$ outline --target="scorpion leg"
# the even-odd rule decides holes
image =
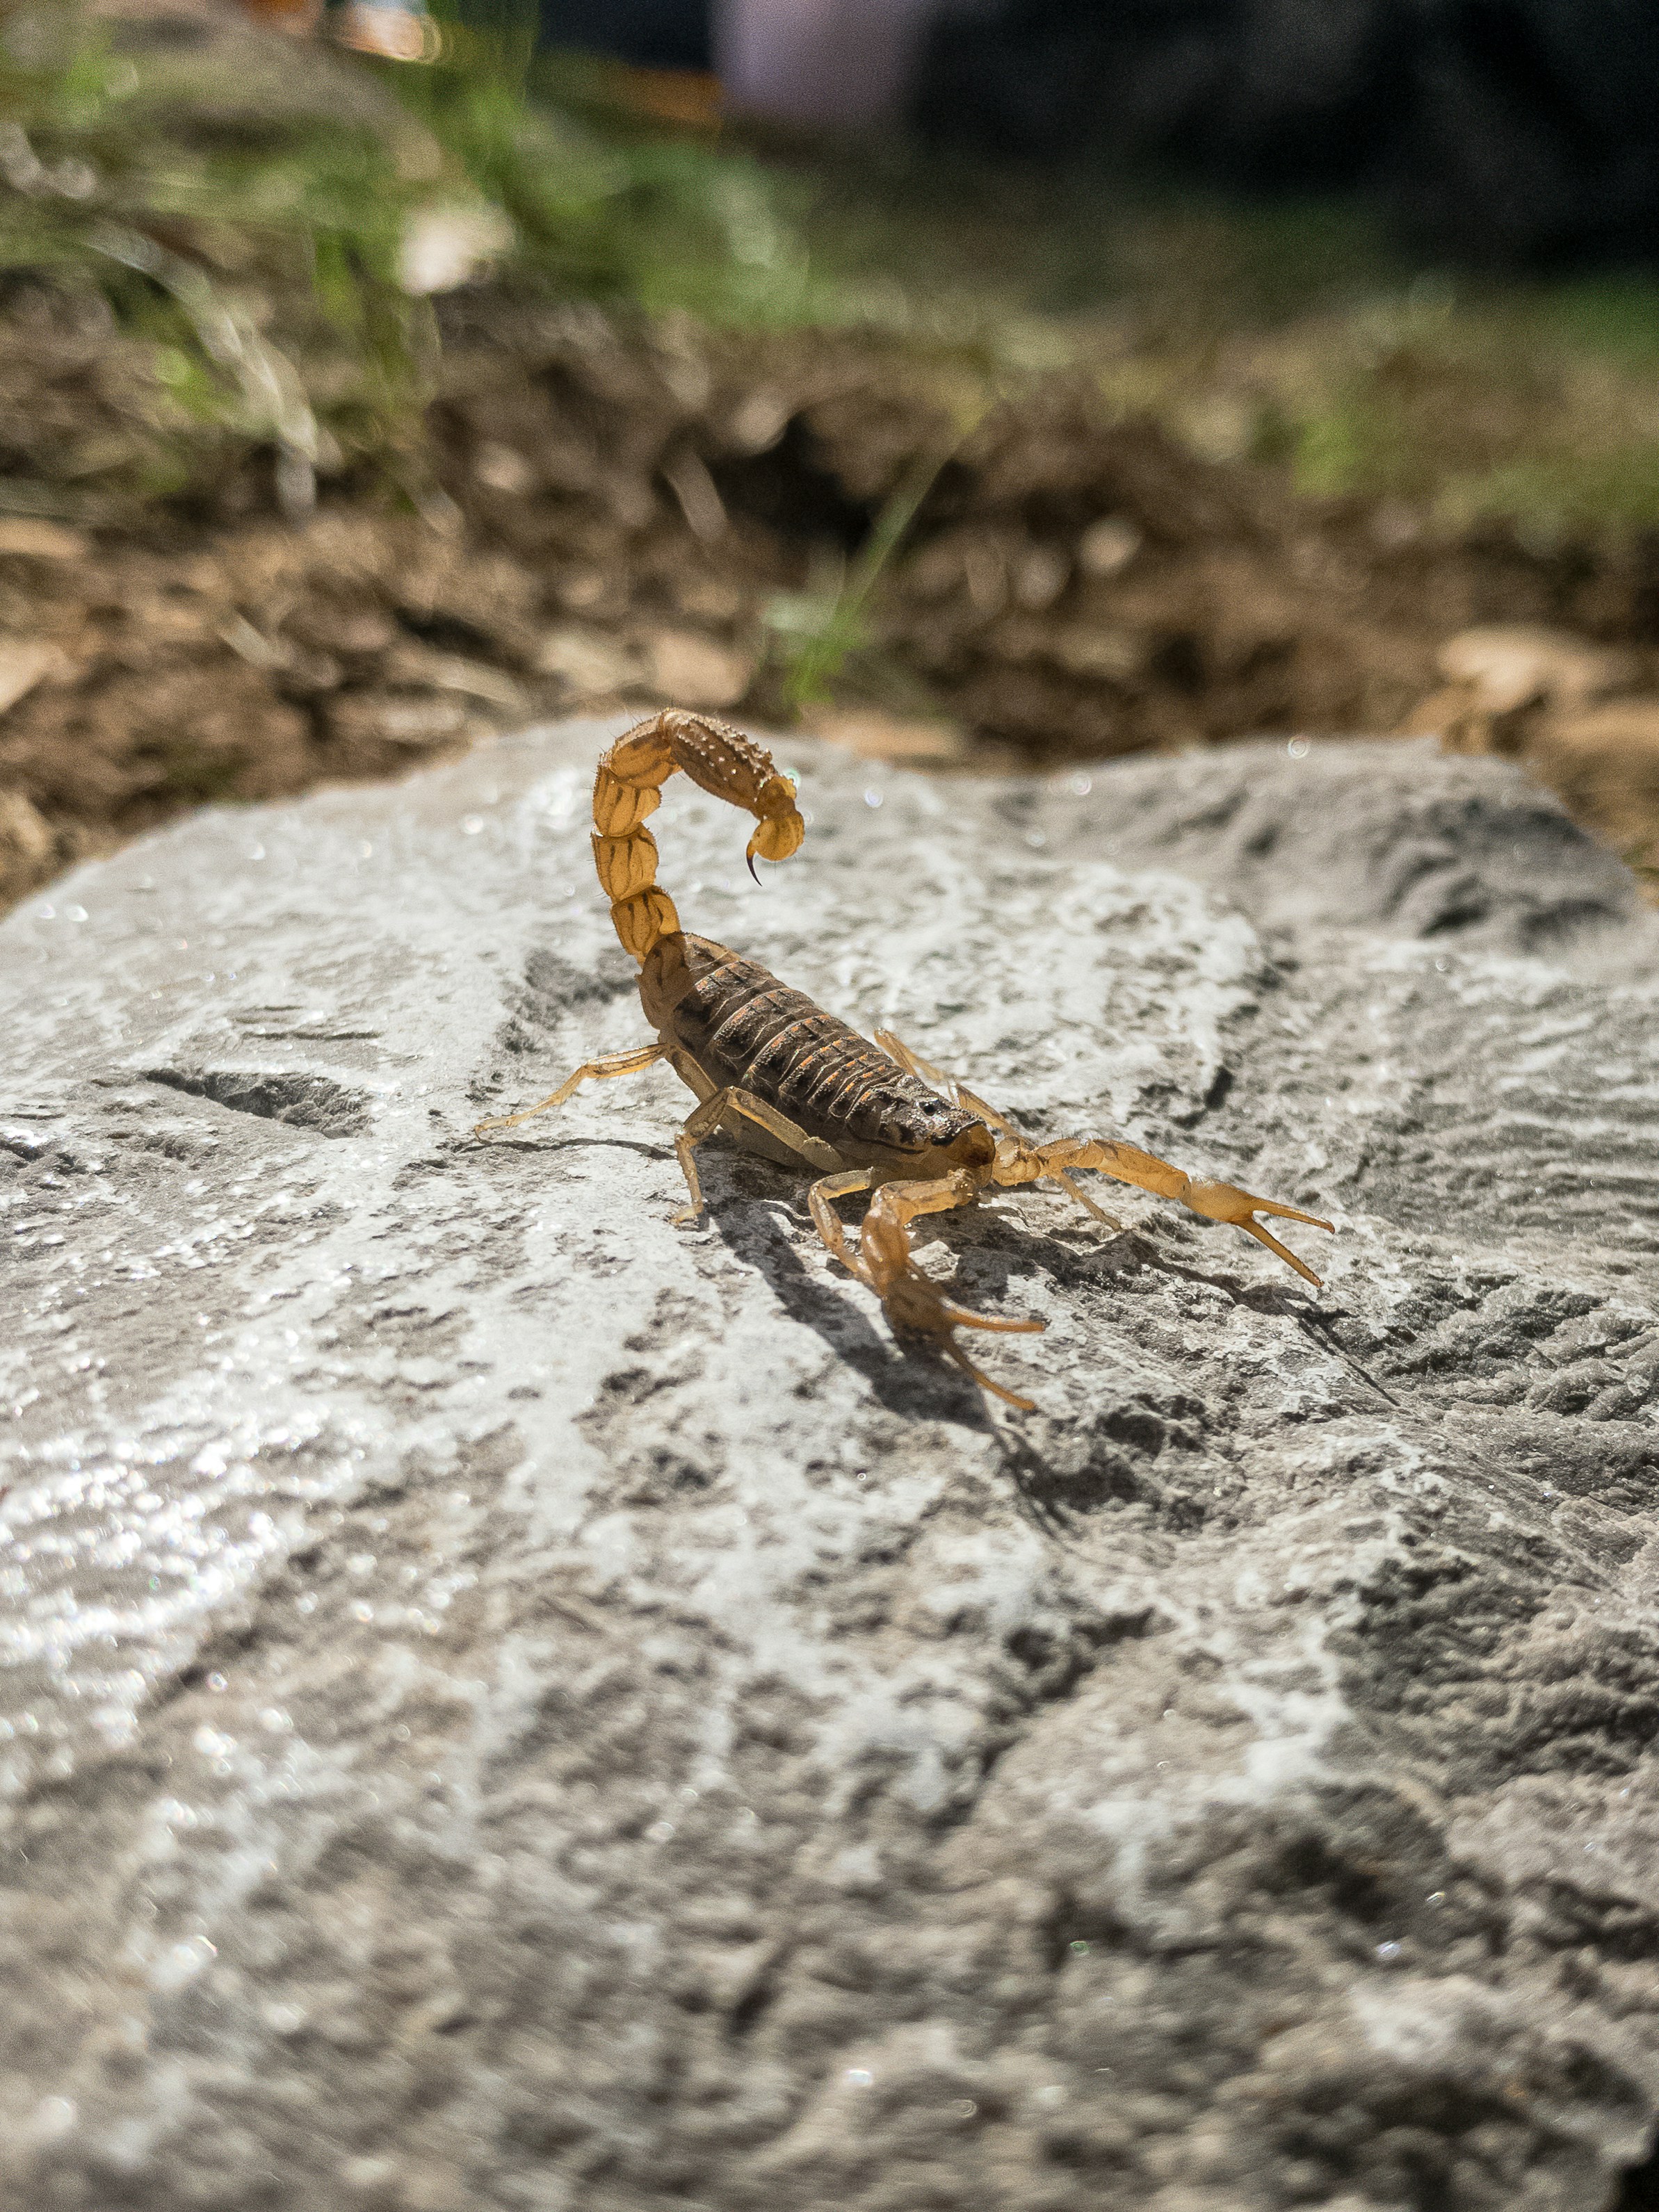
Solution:
[[[689,1203],[672,1217],[677,1227],[694,1222],[705,1209],[695,1158],[695,1147],[729,1115],[751,1122],[811,1166],[840,1165],[839,1157],[823,1141],[812,1138],[768,1103],[735,1085],[711,1091],[693,1110],[676,1138],[676,1151],[688,1188]]]
[[[949,1074],[921,1058],[890,1030],[877,1030],[874,1040],[906,1070],[931,1085],[952,1103],[966,1109],[1014,1140],[1024,1150],[1027,1144],[1012,1122]],[[1125,1225],[1097,1204],[1061,1170],[1052,1176],[1078,1204],[1103,1223],[1121,1233]]]
[[[1127,1143],[1073,1138],[1029,1148],[1021,1155],[999,1159],[993,1176],[998,1182],[1019,1182],[1079,1170],[1094,1170],[1115,1179],[1178,1201],[1201,1217],[1239,1226],[1317,1288],[1322,1279],[1254,1217],[1259,1213],[1298,1221],[1334,1233],[1332,1224],[1286,1204],[1257,1197],[1230,1184],[1193,1179],[1177,1168]]]
[[[848,1244],[844,1225],[833,1210],[836,1200],[856,1192],[869,1190],[874,1170],[855,1170],[824,1176],[812,1185],[808,1195],[809,1206],[815,1226],[830,1255],[855,1275],[860,1273],[859,1263]]]
[[[917,1216],[951,1209],[969,1202],[981,1186],[981,1178],[961,1170],[933,1181],[884,1184],[878,1191],[863,1222],[856,1272],[879,1296],[893,1327],[933,1337],[945,1354],[982,1388],[1019,1410],[1032,1411],[1032,1402],[1004,1388],[975,1366],[957,1342],[954,1331],[965,1326],[998,1333],[1040,1333],[1047,1325],[1040,1320],[988,1316],[960,1307],[946,1297],[935,1282],[916,1266],[910,1254],[908,1224]]]
[[[1063,1169],[1054,1173],[1054,1180],[1060,1185],[1071,1197],[1095,1218],[1115,1231],[1121,1233],[1125,1228],[1124,1224],[1097,1204]]]
[[[586,1080],[615,1078],[643,1071],[665,1055],[665,1048],[659,1042],[583,1064],[556,1091],[535,1105],[512,1115],[488,1119],[476,1124],[471,1133],[476,1137],[493,1130],[512,1127],[565,1103]]]

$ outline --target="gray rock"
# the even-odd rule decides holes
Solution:
[[[710,1226],[676,1232],[672,1127],[689,1102],[660,1069],[479,1146],[467,1129],[642,1029],[586,853],[593,727],[532,734],[399,787],[205,816],[62,882],[0,928],[8,1261],[1,1354],[4,2008],[0,2012],[0,2195],[31,2212],[453,2212],[848,2207],[1255,2212],[1295,2204],[1587,2212],[1644,2156],[1659,2099],[1659,1352],[1658,935],[1621,872],[1507,769],[1396,744],[1255,747],[1025,784],[918,781],[790,744],[813,823],[803,854],[750,890],[738,817],[692,793],[665,806],[664,874],[691,924],[757,955],[866,1027],[884,1020],[1040,1129],[1110,1128],[1336,1218],[1318,1295],[1242,1237],[1127,1195],[1119,1236],[1031,1191],[932,1226],[925,1250],[973,1302],[1045,1317],[1046,1336],[981,1341],[1036,1414],[990,1407],[951,1368],[895,1346],[869,1295],[830,1268],[787,1173],[709,1147]]]

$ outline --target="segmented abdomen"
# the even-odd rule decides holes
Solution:
[[[834,1143],[844,1138],[881,1144],[906,1106],[936,1095],[850,1027],[751,960],[729,954],[697,981],[674,1008],[673,1028],[679,1041],[715,1082],[745,1089],[775,1107],[805,1132]]]

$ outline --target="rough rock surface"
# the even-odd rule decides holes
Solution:
[[[677,1085],[658,1070],[481,1147],[468,1127],[641,1029],[586,853],[593,728],[531,734],[399,787],[209,815],[61,883],[0,929],[3,1431],[0,2197],[35,2212],[484,2212],[848,2207],[860,2212],[1263,2212],[1286,2205],[1588,2212],[1644,2156],[1659,2097],[1659,928],[1620,871],[1506,767],[1401,744],[1255,747],[1021,784],[926,782],[793,747],[813,824],[801,857],[749,890],[738,819],[694,793],[664,808],[664,875],[692,923],[764,958],[865,1026],[884,1020],[1043,1131],[1109,1127],[1336,1218],[1319,1295],[1242,1238],[1129,1195],[1120,1236],[1034,1192],[939,1225],[925,1249],[971,1300],[1045,1316],[1045,1337],[981,1340],[1041,1410],[1010,1415],[935,1360],[896,1351],[867,1294],[831,1271],[787,1174],[709,1148],[710,1226],[675,1231]]]

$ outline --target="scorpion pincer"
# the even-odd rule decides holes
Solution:
[[[911,1257],[908,1227],[916,1218],[969,1205],[985,1189],[1052,1180],[1100,1220],[1118,1226],[1072,1178],[1086,1169],[1177,1201],[1200,1216],[1243,1228],[1313,1285],[1321,1279],[1255,1218],[1261,1213],[1331,1230],[1315,1216],[1221,1182],[1200,1180],[1127,1142],[1077,1136],[1035,1145],[986,1103],[881,1030],[872,1042],[750,959],[682,928],[673,902],[656,882],[657,846],[645,823],[675,771],[757,817],[746,858],[782,861],[799,849],[805,831],[793,787],[754,739],[707,716],[667,708],[623,735],[600,759],[594,787],[592,851],[621,943],[640,962],[639,995],[656,1041],[580,1066],[552,1095],[519,1113],[480,1122],[475,1133],[513,1126],[567,1101],[584,1081],[633,1074],[665,1060],[699,1100],[675,1140],[690,1198],[675,1222],[695,1223],[703,1209],[695,1148],[719,1127],[750,1151],[817,1175],[808,1196],[812,1221],[831,1255],[878,1295],[895,1330],[927,1336],[982,1388],[1023,1411],[1032,1404],[979,1370],[956,1340],[958,1329],[1036,1333],[1042,1322],[976,1313],[954,1304]],[[854,1247],[835,1206],[854,1194],[872,1194]]]

